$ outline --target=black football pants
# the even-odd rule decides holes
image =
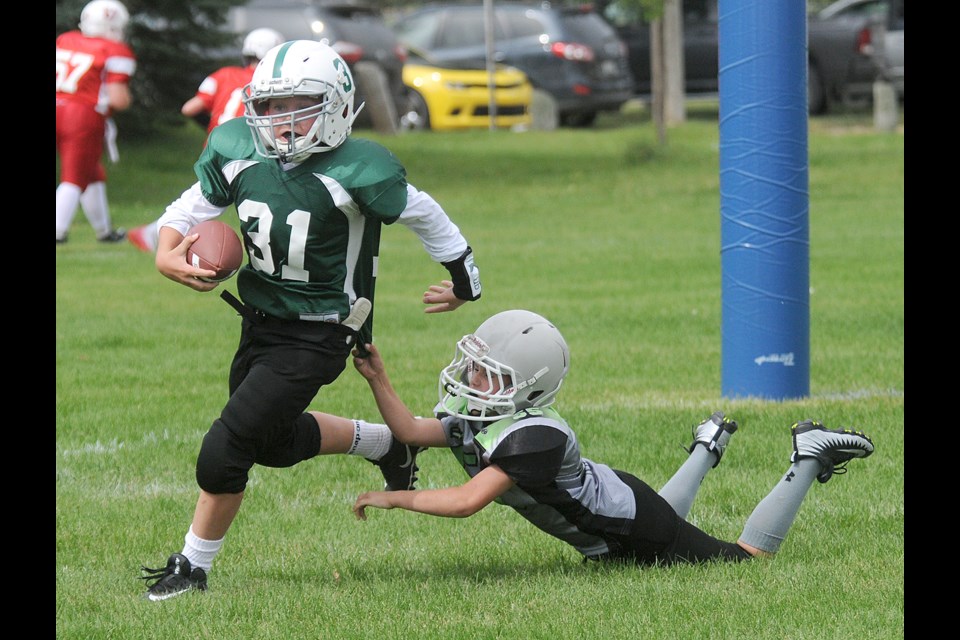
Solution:
[[[229,380],[230,395],[226,405],[203,439],[196,467],[196,479],[202,489],[210,494],[243,492],[247,482],[249,469],[255,464],[272,467],[287,467],[318,455],[320,447],[320,432],[315,420],[305,411],[321,387],[335,381],[344,370],[351,348],[347,338],[356,334],[340,324],[262,318],[258,321],[243,319],[240,341],[231,366]]]

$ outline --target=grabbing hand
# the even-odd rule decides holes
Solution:
[[[366,352],[365,355],[359,348],[355,348],[352,353],[354,357],[354,365],[358,372],[367,380],[372,380],[382,375],[385,375],[385,366],[381,356],[377,348],[372,343],[368,343],[364,345]]]
[[[425,313],[435,313],[453,311],[467,302],[456,297],[453,292],[453,282],[448,280],[443,280],[440,285],[431,285],[428,290],[423,295],[423,303],[429,305],[434,305],[425,309]]]

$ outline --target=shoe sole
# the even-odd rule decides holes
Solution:
[[[154,602],[158,601],[162,601],[168,599],[187,593],[191,591],[203,591],[205,590],[195,587],[190,588],[180,591],[174,592],[161,595],[151,594],[147,594],[147,599]]]

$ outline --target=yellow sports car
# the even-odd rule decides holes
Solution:
[[[488,88],[488,71],[479,67],[461,68],[435,66],[411,52],[402,72],[402,78],[408,90],[408,104],[400,109],[400,122],[403,129],[451,130],[490,127],[490,94]],[[495,89],[496,127],[509,128],[529,125],[531,121],[530,106],[533,89],[526,75],[517,68],[499,65],[494,72]]]

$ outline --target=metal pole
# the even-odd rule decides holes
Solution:
[[[489,128],[491,131],[496,129],[495,123],[496,115],[495,90],[495,70],[494,23],[495,17],[494,13],[493,0],[484,0],[484,25],[486,53],[486,67],[488,75],[489,107]]]

